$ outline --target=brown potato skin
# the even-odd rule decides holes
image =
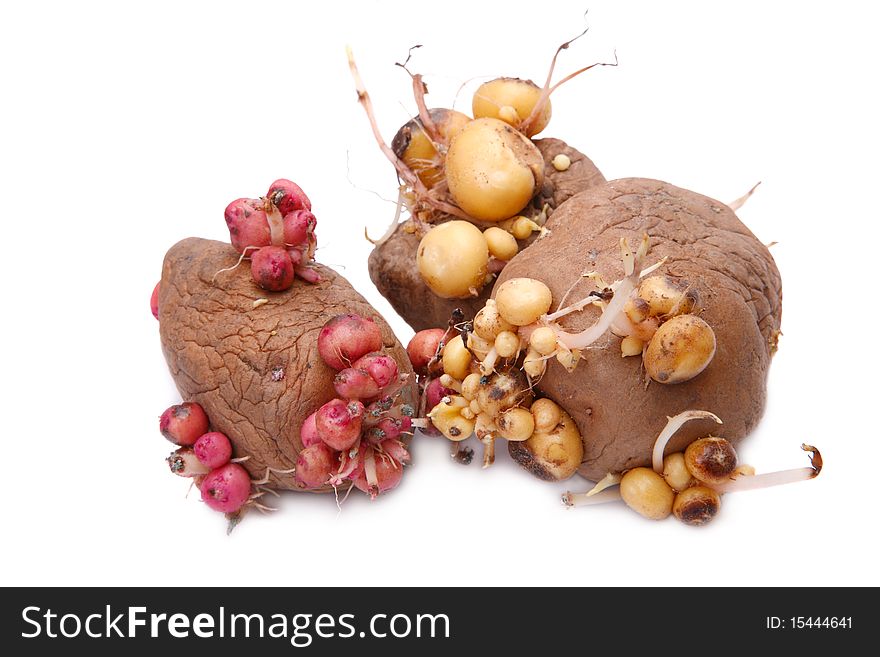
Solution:
[[[434,294],[423,281],[416,268],[416,252],[422,236],[406,231],[407,223],[402,223],[387,241],[372,251],[368,263],[371,280],[395,310],[415,331],[446,326],[455,308],[460,308],[467,319],[472,319],[491,294],[491,285],[486,286],[478,297],[463,299],[443,299]],[[534,141],[544,159],[544,183],[540,192],[522,213],[528,216],[536,216],[547,203],[554,209],[577,193],[605,182],[605,178],[589,158],[558,139],[547,138]],[[567,155],[573,164],[565,171],[560,173],[552,165],[553,158],[560,153]],[[529,245],[534,238],[524,242]]]
[[[233,271],[221,273],[211,282],[216,272],[237,262],[238,255],[230,244],[190,237],[174,245],[165,256],[160,289],[160,337],[168,368],[183,399],[200,403],[208,415],[213,429],[224,433],[232,440],[234,457],[251,456],[242,465],[256,478],[262,478],[268,465],[277,470],[291,470],[302,447],[298,432],[305,418],[335,396],[332,382],[335,372],[318,357],[317,336],[324,323],[336,314],[353,313],[373,318],[381,329],[386,352],[396,360],[400,371],[414,379],[406,352],[382,317],[337,272],[317,264],[323,280],[314,286],[297,279],[291,289],[276,294],[259,289],[253,281],[246,263]],[[298,491],[293,474],[271,474],[270,487]],[[270,302],[255,309],[251,303],[262,296]],[[284,377],[274,382],[273,369],[282,367]],[[414,385],[406,390],[410,402],[415,400]],[[310,492],[332,492],[330,487]]]
[[[710,365],[692,380],[675,385],[647,384],[640,357],[621,358],[620,339],[609,333],[587,351],[574,373],[567,373],[554,358],[536,388],[573,415],[585,442],[585,457],[579,473],[592,480],[639,466],[650,466],[652,445],[668,418],[687,409],[710,410],[724,421],[723,428],[706,419],[687,423],[670,442],[665,453],[680,451],[693,440],[716,432],[735,443],[751,432],[764,412],[771,347],[781,323],[781,278],[769,250],[747,229],[724,203],[656,180],[634,178],[615,180],[577,195],[558,208],[547,223],[550,234],[516,256],[503,270],[494,289],[510,278],[526,276],[541,279],[551,288],[555,305],[584,269],[599,271],[609,282],[623,277],[618,240],[626,236],[634,249],[645,231],[651,238],[650,264],[667,255],[669,259],[659,273],[687,280],[702,298],[700,315],[715,331],[718,349]],[[584,329],[595,321],[599,310],[592,309],[563,318],[562,325],[569,331]],[[569,296],[569,303],[579,299],[590,288],[583,284]]]

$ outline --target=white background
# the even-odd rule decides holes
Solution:
[[[0,581],[4,584],[208,585],[472,584],[683,585],[880,584],[876,559],[877,497],[877,182],[877,10],[869,3],[641,3],[595,1],[521,3],[284,2],[4,3],[0,15],[0,175],[3,233],[3,518]],[[620,67],[594,70],[563,87],[553,98],[554,117],[545,135],[561,137],[589,155],[608,177],[656,177],[730,202],[761,179],[763,184],[739,215],[772,250],[785,281],[784,337],[770,373],[768,414],[739,453],[761,471],[807,464],[798,447],[803,440],[821,446],[827,466],[820,479],[783,488],[726,496],[718,520],[703,530],[644,520],[620,505],[565,511],[559,493],[586,483],[549,484],[533,479],[510,462],[504,449],[491,471],[453,464],[442,440],[421,438],[414,443],[415,463],[398,489],[374,503],[353,494],[339,514],[331,496],[285,495],[274,517],[251,516],[228,538],[223,518],[204,507],[164,465],[169,445],[157,432],[157,416],[178,398],[159,349],[158,328],[146,305],[168,246],[189,235],[227,240],[222,209],[235,197],[260,195],[278,176],[294,179],[309,193],[319,220],[319,260],[339,268],[391,321],[404,343],[412,335],[368,282],[363,227],[380,234],[393,214],[394,175],[374,144],[347,72],[344,45],[353,46],[387,139],[414,109],[407,75],[392,64],[421,42],[411,66],[426,75],[433,105],[450,105],[460,84],[476,76],[511,75],[543,80],[555,46],[582,30],[586,5],[591,32],[560,57],[559,73],[619,54]],[[456,107],[470,106],[466,91]]]

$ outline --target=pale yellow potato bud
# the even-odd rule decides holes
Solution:
[[[529,117],[541,97],[542,90],[533,81],[514,78],[498,78],[481,85],[475,92],[472,103],[472,110],[475,118],[490,117],[497,118],[519,129],[522,123]],[[552,114],[549,98],[539,115],[529,128],[526,134],[530,137],[541,132],[548,124]]]
[[[554,169],[560,172],[566,171],[570,168],[571,164],[571,160],[566,154],[560,153],[553,158],[552,163]]]
[[[494,299],[490,299],[486,303],[484,307],[478,312],[474,320],[474,331],[477,335],[486,340],[494,340],[498,334],[504,331],[515,331],[515,327],[504,319],[503,319],[498,310],[497,305]]]
[[[641,355],[644,347],[644,342],[635,336],[625,336],[621,342],[621,351],[623,357],[627,357]]]
[[[507,105],[498,109],[497,118],[515,127],[521,122],[519,115],[514,107]]]
[[[752,466],[748,464],[743,464],[738,466],[734,471],[733,476],[735,478],[741,476],[754,476],[756,473],[756,469]]]
[[[561,420],[563,412],[560,406],[551,400],[546,398],[542,398],[534,401],[529,411],[533,414],[535,429],[546,433],[552,431]]]
[[[454,220],[434,226],[422,239],[417,250],[417,265],[420,275],[431,290],[442,298],[465,298],[476,295],[484,285],[488,272],[489,250],[485,239],[479,229],[469,222],[460,220]]]
[[[510,358],[515,356],[520,350],[520,340],[517,334],[511,331],[502,331],[497,336],[494,343],[496,350],[500,357],[505,358]]]
[[[543,157],[535,145],[526,137],[502,121],[492,118],[482,118],[470,122],[453,138],[446,156],[446,177],[450,194],[457,205],[469,215],[477,220],[497,222],[513,216],[520,212],[543,185]]]
[[[674,490],[678,492],[682,491],[696,483],[696,482],[687,467],[685,461],[684,454],[679,452],[667,455],[663,461],[663,476],[669,486]]]
[[[492,341],[485,340],[474,333],[468,333],[468,346],[477,358],[481,360],[485,359],[489,351],[492,347]]]
[[[693,315],[679,315],[661,324],[651,339],[642,357],[646,371],[651,378],[660,383],[672,384],[687,381],[695,377],[707,367],[715,354],[716,346],[715,334],[710,326],[702,319]]]
[[[531,348],[543,355],[548,355],[552,353],[556,350],[557,344],[556,334],[554,330],[548,326],[543,326],[534,330],[531,335],[529,343]]]
[[[526,440],[531,436],[535,429],[534,419],[529,410],[519,407],[515,407],[503,412],[497,421],[499,433],[503,438],[513,441],[522,441]]]
[[[639,467],[628,471],[622,478],[620,484],[620,493],[625,503],[631,508],[644,517],[655,520],[662,520],[671,514],[675,495],[672,489],[661,476],[649,468]]]
[[[571,350],[565,349],[559,349],[556,354],[557,361],[569,372],[573,372],[576,368],[581,358],[582,351],[578,349]]]
[[[480,374],[475,373],[471,373],[464,378],[461,385],[461,394],[466,400],[470,401],[475,399],[480,385]]]
[[[660,275],[646,277],[640,284],[637,293],[638,298],[646,303],[649,316],[656,317],[691,313],[695,308],[697,301],[697,294],[684,282],[675,280],[668,276]]]
[[[442,366],[445,373],[460,381],[462,381],[470,372],[470,368],[472,357],[465,347],[460,334],[451,340],[444,346],[441,359]]]
[[[495,298],[499,314],[507,321],[516,326],[524,326],[536,322],[540,317],[548,312],[552,303],[552,297],[550,289],[541,281],[530,278],[514,278],[506,281],[498,288]]]
[[[466,439],[474,432],[475,420],[464,417],[461,412],[467,408],[467,402],[463,397],[455,395],[444,399],[428,413],[428,417],[436,428],[447,438],[456,442]]]
[[[520,216],[513,219],[510,229],[510,231],[515,238],[519,240],[525,240],[534,232],[540,230],[540,226],[535,222],[527,217]]]
[[[420,119],[416,117],[402,126],[394,138],[391,145],[395,153],[418,177],[425,186],[430,189],[444,180],[444,165],[445,155],[437,150],[436,146],[427,135]],[[442,108],[429,109],[429,114],[438,132],[442,143],[447,144],[471,119],[461,112]]]
[[[486,240],[490,254],[498,260],[507,261],[511,259],[518,253],[519,247],[513,235],[499,227],[494,226],[485,230],[483,234]]]
[[[574,420],[567,413],[562,412],[558,423],[547,429],[536,429],[527,440],[520,442],[508,442],[509,453],[517,462],[536,476],[547,481],[557,481],[569,478],[575,473],[583,460],[584,450],[582,439]]]
[[[532,379],[540,378],[544,374],[547,365],[546,360],[542,355],[533,349],[529,349],[523,363],[523,369],[528,376]]]

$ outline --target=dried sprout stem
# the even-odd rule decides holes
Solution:
[[[466,220],[470,220],[469,216],[456,206],[433,197],[413,171],[402,162],[384,140],[379,130],[371,100],[356,65],[352,51],[347,47],[346,49],[350,71],[354,80],[359,102],[366,112],[374,137],[380,148],[395,168],[398,174],[412,189],[417,197],[437,210]]]
[[[747,193],[728,204],[728,207],[735,212],[745,205],[748,200],[754,193],[758,187],[762,183],[760,181],[754,185]]]
[[[520,126],[520,130],[525,133],[538,118],[543,111],[548,101],[551,94],[559,87],[566,82],[579,75],[597,66],[617,66],[618,62],[616,50],[614,54],[615,59],[614,63],[606,62],[598,62],[582,68],[566,76],[556,84],[552,84],[552,79],[559,54],[564,50],[568,49],[572,43],[583,36],[588,32],[589,28],[586,28],[583,32],[558,47],[552,59],[548,74],[540,96],[529,116],[524,120]]]
[[[712,413],[707,411],[695,410],[688,410],[669,418],[668,416],[668,422],[655,441],[652,456],[652,462],[653,470],[659,474],[663,474],[663,467],[664,451],[668,442],[681,426],[690,420],[701,419],[711,419],[719,424],[723,424],[722,420]]]

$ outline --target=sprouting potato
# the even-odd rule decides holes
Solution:
[[[480,230],[469,222],[457,220],[435,226],[423,237],[417,251],[417,265],[422,278],[434,293],[445,298],[465,298],[476,295],[485,283],[488,272],[489,253],[487,243]]]
[[[663,323],[657,330],[644,353],[643,360],[648,375],[657,382],[668,384],[680,383],[691,379],[699,374],[709,365],[716,351],[716,341],[713,329],[702,319],[694,315],[679,315]]]
[[[500,315],[496,302],[490,299],[486,304],[476,315],[474,319],[474,332],[480,337],[487,340],[493,340],[502,332],[510,332],[515,330],[514,326]]]
[[[580,432],[571,416],[561,410],[559,421],[549,429],[545,423],[539,429],[537,425],[535,431],[527,440],[519,442],[508,442],[508,449],[511,456],[522,466],[539,478],[550,481],[559,481],[569,478],[575,473],[583,458],[584,448]]]
[[[531,114],[541,96],[542,90],[533,81],[507,77],[493,80],[482,84],[475,92],[472,103],[473,116],[478,119],[487,117],[499,119],[517,129]],[[539,115],[526,132],[526,136],[531,137],[541,132],[548,124],[553,112],[548,98]]]
[[[441,143],[437,144],[429,138],[419,118],[414,118],[402,126],[392,141],[391,146],[395,153],[418,177],[429,190],[444,180],[445,145],[472,119],[458,111],[442,108],[429,109],[429,114],[439,133]],[[437,145],[441,146],[439,151]]]
[[[471,355],[465,347],[461,336],[459,335],[452,339],[444,346],[441,359],[444,372],[457,380],[462,381],[467,377],[470,371],[471,359]]]
[[[524,326],[535,322],[548,311],[552,303],[552,295],[547,285],[537,279],[529,278],[516,278],[508,280],[498,288],[495,294],[495,300],[499,312],[504,319],[515,326]]]
[[[675,495],[672,489],[661,475],[646,467],[639,467],[628,471],[623,476],[620,483],[620,494],[626,504],[641,515],[651,520],[662,520],[671,514]]]
[[[497,222],[513,216],[522,210],[543,184],[544,160],[536,146],[526,137],[502,121],[492,118],[471,120],[452,140],[446,157],[446,176],[450,194],[458,207],[477,220]]]

